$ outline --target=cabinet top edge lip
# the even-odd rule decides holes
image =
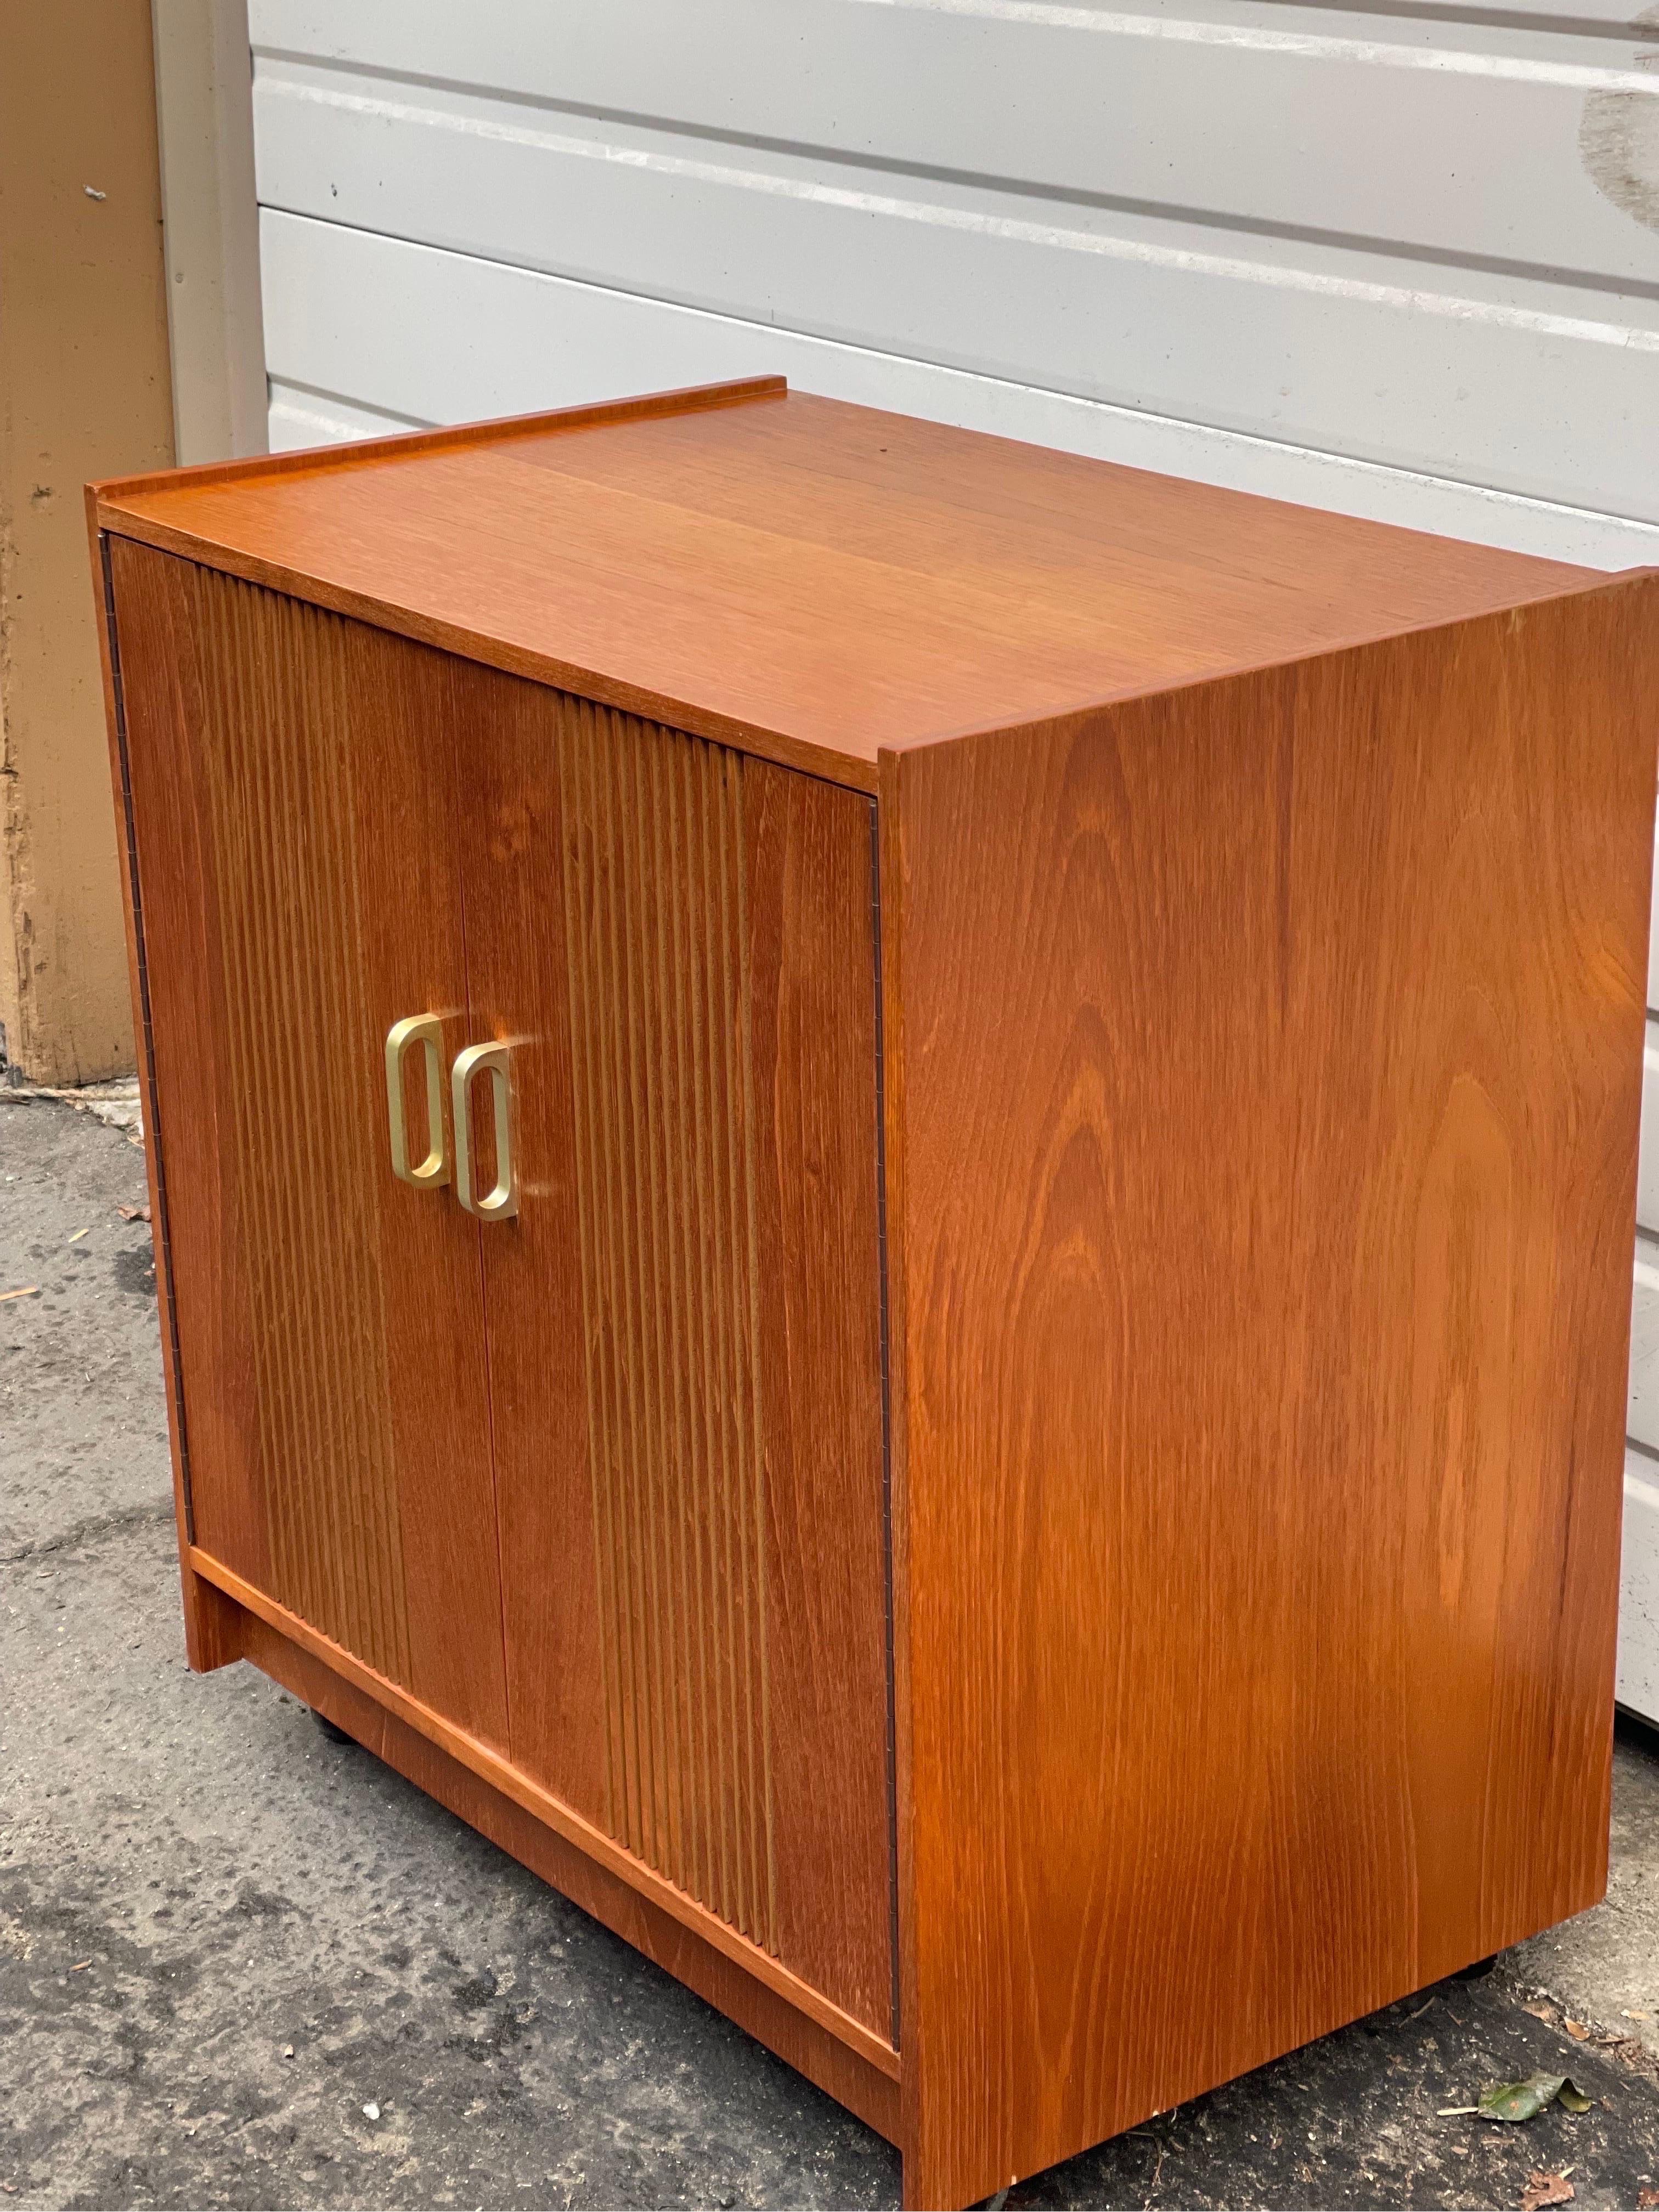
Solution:
[[[767,374],[456,424],[418,427],[373,438],[222,459],[92,481],[86,488],[101,511],[118,509],[128,501],[157,493],[225,484],[261,482],[276,477],[328,474],[470,447],[510,444],[515,439],[601,427],[608,423],[696,412],[785,397],[788,388],[785,376]]]

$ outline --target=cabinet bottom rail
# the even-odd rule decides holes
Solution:
[[[899,2140],[899,2053],[876,2035],[483,1744],[452,1723],[195,1546],[189,1548],[188,1567],[239,1608],[235,1635],[222,1641],[218,1656],[246,1659],[698,1994],[890,2141]]]

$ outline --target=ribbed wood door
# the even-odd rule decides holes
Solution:
[[[872,805],[862,796],[405,641],[123,539],[111,546],[138,871],[194,1541],[238,1576],[483,1740],[864,2024],[890,2036],[894,2021]],[[381,1043],[395,1019],[428,1011],[444,1018],[447,1056],[489,1036],[510,1042],[520,1212],[481,1227],[447,1189],[412,1190],[389,1167]]]
[[[565,749],[565,897],[587,1393],[605,1705],[605,1813],[612,1830],[768,1948],[776,1946],[775,1870],[771,1847],[758,1254],[757,1118],[748,981],[741,757],[706,744],[650,738],[577,708]]]
[[[387,1028],[405,1013],[441,1012],[454,1047],[465,1041],[465,976],[454,787],[457,716],[475,720],[502,678],[119,538],[110,547],[126,721],[128,771],[165,1181],[165,1218],[194,1540],[235,1573],[472,1734],[504,1745],[507,1718],[477,1228],[444,1191],[415,1191],[391,1173],[381,1050]]]
[[[654,1868],[881,2033],[892,2027],[872,807],[860,795],[527,684],[514,708],[467,740],[465,899],[475,1029],[514,1039],[524,1191],[520,1219],[483,1232],[514,1758]]]

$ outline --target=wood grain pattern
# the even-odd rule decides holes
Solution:
[[[869,805],[853,795],[583,702],[501,680],[489,721],[469,736],[466,893],[474,1028],[514,1042],[525,1203],[511,1234],[485,1234],[489,1350],[516,1759],[637,1854],[873,2027],[892,2033],[882,1554],[882,1453]]]
[[[167,1193],[158,1135],[153,1024],[143,936],[142,902],[137,872],[127,734],[109,562],[111,544],[97,527],[95,499],[88,488],[87,511],[112,781],[121,860],[122,901],[134,1014],[153,1239],[156,1255],[161,1344],[187,1662],[194,1672],[210,1672],[240,1657],[236,1609],[189,1566],[187,1552],[193,1535],[179,1367]]]
[[[612,726],[608,714],[572,702],[561,763],[565,804],[565,895],[594,1497],[608,1704],[607,1820],[614,1833],[769,1950],[777,1948],[765,1624],[763,1411],[761,1401],[756,1135],[740,755]]]
[[[310,468],[252,462],[233,477],[104,489],[103,525],[605,703],[872,790],[878,752],[997,725],[1012,725],[1584,586],[1585,572],[799,395],[773,392],[740,404],[651,414],[593,426],[377,441],[371,459],[333,453]]]
[[[111,557],[128,719],[135,836],[154,1014],[157,1104],[166,1135],[173,1289],[197,1540],[243,1577],[492,1741],[507,1735],[477,1230],[455,1207],[394,1181],[387,1164],[380,1044],[394,1018],[429,1008],[459,1020],[465,1002],[457,842],[441,793],[453,775],[455,696],[483,673],[150,550],[118,542]]]
[[[692,1990],[889,2140],[897,2142],[899,2125],[897,2068],[890,2052],[877,2064],[680,1918],[677,1918],[335,1670],[322,1658],[259,1618],[221,1599],[237,1615],[237,1632],[252,1662],[362,1745]]]
[[[581,1155],[575,1121],[562,854],[561,696],[507,674],[493,675],[465,728],[458,808],[469,959],[470,1036],[509,1041],[521,1209],[513,1222],[487,1225],[481,1238],[512,1754],[515,1765],[600,1829],[606,1827],[606,1755],[612,1721],[600,1656],[605,1632],[598,1578],[580,1221]]]
[[[897,964],[889,1003],[895,1126],[903,1151],[905,1667],[905,2189],[916,2204],[969,2201],[1590,1904],[1605,1882],[1626,1311],[1640,1079],[1659,580],[1647,580],[896,762],[890,771]]]

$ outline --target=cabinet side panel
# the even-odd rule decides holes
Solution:
[[[898,764],[902,1196],[909,1695],[905,2079],[908,2201],[969,2202],[1592,1903],[1605,1882],[1623,1409],[1655,763],[1656,583],[1639,581],[1018,732],[913,753]]]
[[[891,1828],[888,1781],[872,857],[870,803],[862,797],[781,769],[751,763],[745,771],[750,1024],[757,1151],[757,1284],[767,1480],[766,1613],[780,1956],[856,2017],[892,2036]]]

